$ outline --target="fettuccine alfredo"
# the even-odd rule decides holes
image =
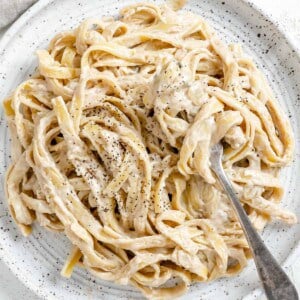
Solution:
[[[172,299],[186,292],[191,283],[197,281],[203,282],[236,274],[246,266],[250,253],[244,234],[231,206],[210,168],[210,148],[221,140],[225,148],[223,166],[256,230],[262,230],[269,220],[278,219],[290,224],[297,222],[294,214],[280,207],[283,190],[277,173],[293,159],[293,136],[289,122],[273,96],[268,84],[251,59],[244,53],[239,45],[226,46],[201,17],[185,11],[175,12],[170,7],[143,3],[121,9],[120,18],[109,17],[84,21],[77,29],[59,34],[52,39],[48,49],[37,51],[39,64],[37,74],[19,85],[4,104],[12,139],[12,164],[7,172],[6,193],[11,214],[24,236],[29,235],[34,221],[50,230],[64,232],[74,247],[62,271],[63,276],[70,276],[75,265],[81,265],[100,278],[137,287],[148,299]]]

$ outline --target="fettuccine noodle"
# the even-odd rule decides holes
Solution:
[[[38,50],[39,68],[35,76],[19,85],[4,104],[12,139],[12,164],[7,172],[6,193],[11,214],[24,235],[30,234],[32,224],[36,221],[47,229],[64,232],[74,247],[62,271],[62,276],[71,276],[74,266],[78,263],[100,278],[137,287],[148,299],[172,299],[186,292],[191,282],[206,281],[235,274],[246,266],[250,253],[244,234],[231,206],[210,168],[209,158],[211,146],[222,140],[225,150],[222,164],[256,230],[261,230],[270,219],[278,219],[291,224],[296,222],[295,215],[279,207],[283,191],[277,172],[291,161],[294,147],[291,127],[269,88],[268,84],[251,59],[245,55],[239,45],[225,46],[201,17],[188,12],[176,12],[166,6],[157,6],[145,3],[123,8],[119,18],[90,19],[84,22],[75,30],[58,34],[51,42],[47,50]],[[173,284],[169,281],[175,277],[177,281]]]

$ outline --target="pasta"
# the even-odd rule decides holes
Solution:
[[[118,19],[110,17],[86,20],[75,30],[58,34],[52,40],[48,49],[37,51],[39,64],[37,74],[19,85],[4,104],[12,139],[12,162],[6,176],[6,195],[11,214],[24,236],[30,235],[32,223],[36,222],[50,230],[64,232],[74,247],[62,271],[63,276],[69,277],[78,263],[100,278],[137,287],[148,299],[172,299],[186,292],[193,281],[207,281],[236,274],[246,266],[250,253],[244,234],[231,206],[210,168],[210,148],[221,140],[224,146],[223,166],[255,228],[260,231],[272,219],[278,219],[290,224],[296,223],[296,215],[278,206],[284,191],[278,178],[279,170],[291,162],[294,144],[290,124],[273,96],[268,84],[251,59],[246,56],[239,45],[225,46],[202,18],[189,12],[177,12],[168,7],[142,3],[123,8]]]

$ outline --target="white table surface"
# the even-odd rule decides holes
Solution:
[[[279,21],[283,26],[283,28],[291,34],[298,45],[299,50],[300,48],[300,0],[252,0],[248,2],[254,3],[268,13],[272,15],[274,19]],[[0,259],[0,300],[38,300],[39,298],[29,291],[26,287],[21,284],[9,270],[4,263],[3,264]],[[296,286],[300,286],[300,259],[297,264],[293,267],[296,275]],[[0,30],[0,40],[8,28]]]

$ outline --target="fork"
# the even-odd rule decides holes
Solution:
[[[276,261],[265,245],[263,241],[252,225],[237,196],[237,194],[232,185],[223,168],[222,163],[223,147],[220,142],[212,147],[210,159],[212,169],[218,178],[221,185],[226,193],[232,204],[235,212],[238,218],[252,252],[256,267],[266,295],[269,300],[299,300],[298,295],[295,287],[281,267]]]

